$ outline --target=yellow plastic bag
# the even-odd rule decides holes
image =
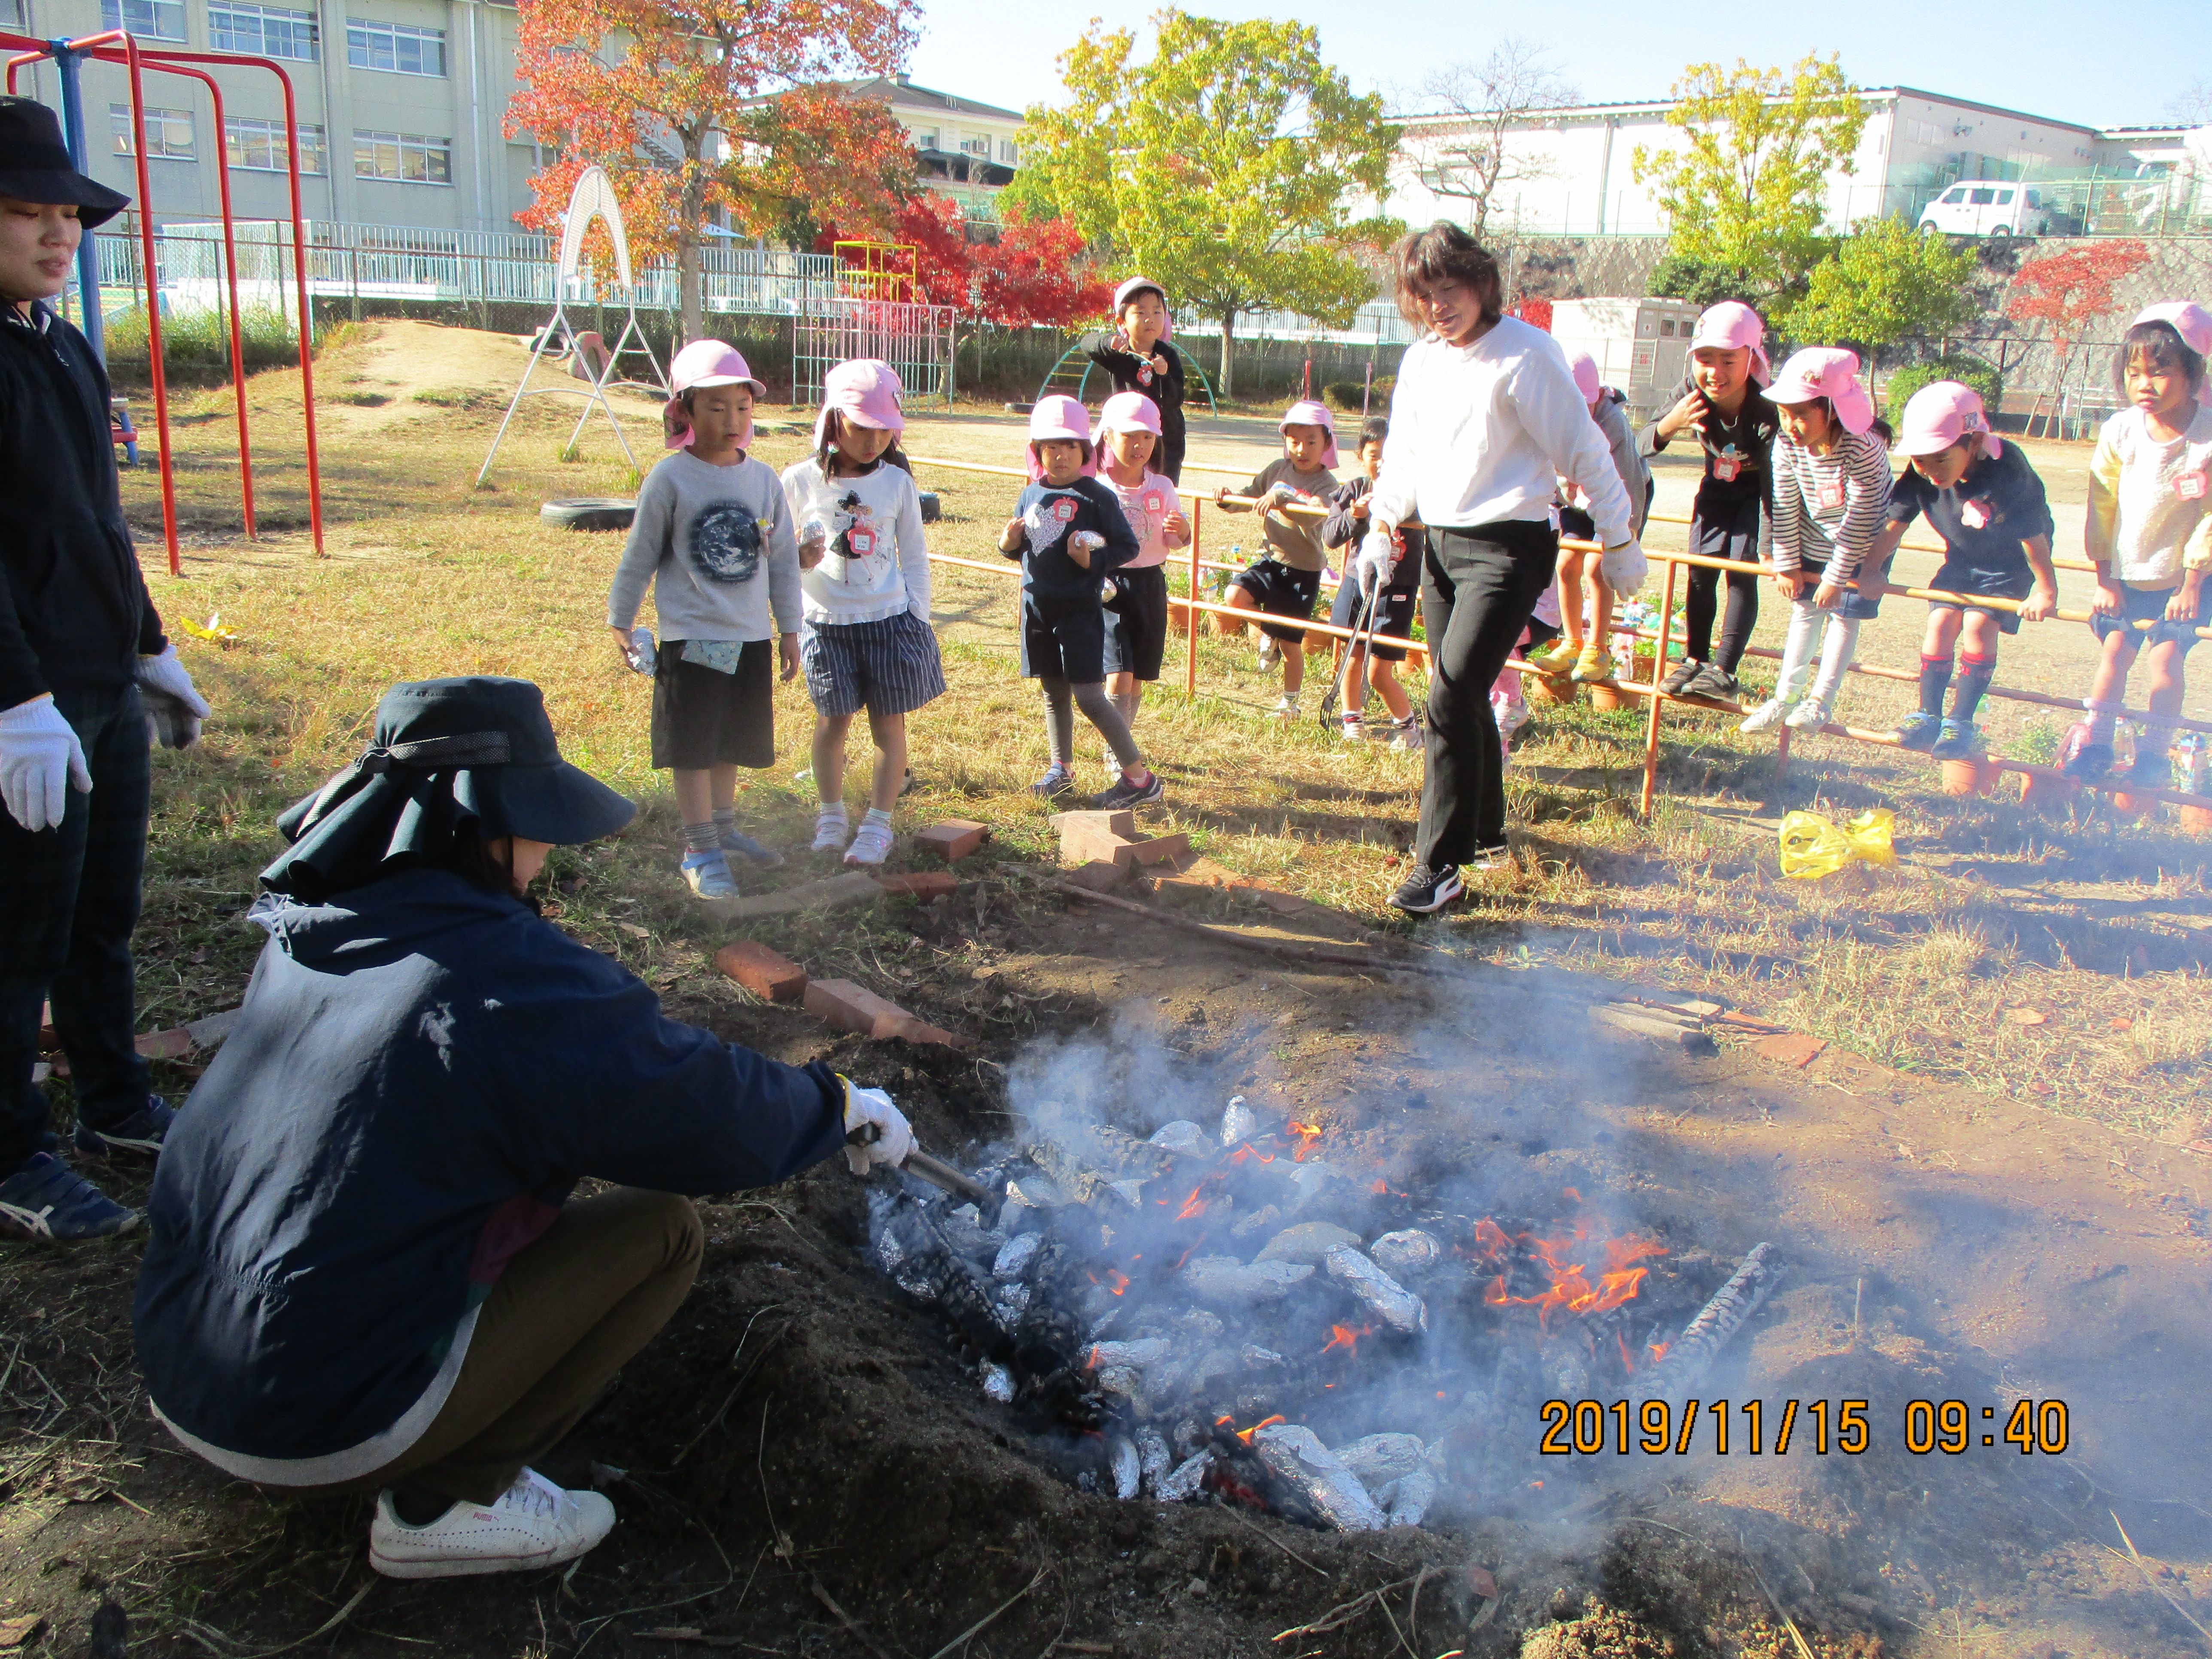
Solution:
[[[222,623],[219,613],[211,614],[204,626],[186,617],[178,617],[173,625],[189,637],[225,646],[236,642],[240,637],[234,629]]]
[[[1790,878],[1815,878],[1832,874],[1855,860],[1892,867],[1898,863],[1893,843],[1893,815],[1888,809],[1875,809],[1858,815],[1840,828],[1824,815],[1793,810],[1784,817],[1779,830],[1779,854],[1782,873]]]

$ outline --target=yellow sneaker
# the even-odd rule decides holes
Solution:
[[[1540,672],[1548,677],[1556,678],[1568,674],[1578,659],[1578,648],[1562,639],[1547,647],[1525,653],[1526,660]]]
[[[1615,676],[1614,659],[1608,651],[1592,644],[1585,646],[1573,664],[1571,678],[1577,684],[1603,684],[1613,682]]]

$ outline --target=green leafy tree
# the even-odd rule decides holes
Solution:
[[[1670,250],[1685,277],[1723,275],[1737,295],[1768,301],[1791,295],[1832,244],[1822,230],[1830,173],[1849,173],[1869,113],[1835,60],[1814,55],[1788,70],[1753,68],[1741,59],[1732,71],[1717,64],[1692,64],[1673,88],[1670,120],[1687,140],[1682,149],[1635,149],[1632,167],[1638,182],[1654,184],[1670,226]]]
[[[1300,24],[1267,21],[1230,22],[1168,10],[1158,15],[1154,54],[1138,63],[1134,33],[1096,24],[1058,61],[1072,101],[1028,111],[1023,167],[1009,193],[1036,219],[1066,217],[1116,266],[1146,274],[1164,284],[1176,310],[1212,319],[1222,331],[1221,391],[1232,391],[1231,338],[1236,318],[1250,311],[1288,309],[1340,326],[1377,290],[1375,275],[1358,257],[1350,207],[1360,196],[1381,199],[1398,131],[1384,120],[1380,95],[1355,96],[1344,76],[1320,58],[1316,31]]]
[[[1785,334],[1796,342],[1847,344],[1861,348],[1871,381],[1881,349],[1902,339],[1949,331],[1964,323],[1977,309],[1969,285],[1978,269],[1974,254],[1936,234],[1922,234],[1901,216],[1862,222],[1838,243],[1834,255],[1811,270],[1805,295],[1790,305],[1780,320]]]

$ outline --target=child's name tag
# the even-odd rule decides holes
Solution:
[[[1076,503],[1073,500],[1062,499],[1052,503],[1052,515],[1056,521],[1063,525],[1072,522],[1077,510]]]
[[[1968,500],[1961,505],[1960,515],[1962,522],[1968,528],[1978,530],[1986,528],[1992,520],[1993,514],[1990,505],[1987,501],[1977,498]]]
[[[1741,474],[1743,464],[1741,458],[1731,452],[1715,455],[1712,461],[1713,476],[1718,481],[1733,482]]]
[[[1157,515],[1164,512],[1164,505],[1163,497],[1157,492],[1146,492],[1142,498],[1142,508],[1148,514]]]
[[[1139,367],[1136,377],[1140,386],[1150,386],[1154,379],[1154,373],[1148,364]]]
[[[1843,506],[1845,499],[1845,489],[1841,479],[1822,483],[1817,493],[1817,504],[1820,508],[1827,509]]]
[[[2179,473],[2173,478],[2173,490],[2178,498],[2187,501],[2204,500],[2208,492],[2207,471],[2202,467],[2195,470]]]
[[[848,531],[847,538],[851,557],[866,559],[876,550],[876,536],[872,529],[856,525]]]

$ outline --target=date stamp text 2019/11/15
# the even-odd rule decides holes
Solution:
[[[1791,1399],[1771,1404],[1762,1400],[1699,1401],[1553,1400],[1542,1404],[1540,1453],[1549,1455],[1689,1455],[1694,1449],[1716,1455],[1787,1455],[1793,1450],[1856,1456],[1869,1450],[1875,1431],[1868,1399]],[[2056,1455],[2067,1450],[2070,1432],[2069,1409],[2063,1401],[2021,1399],[2007,1404],[1975,1407],[1961,1400],[1910,1400],[1902,1412],[1901,1443],[1913,1455],[1959,1455],[1977,1448]]]

